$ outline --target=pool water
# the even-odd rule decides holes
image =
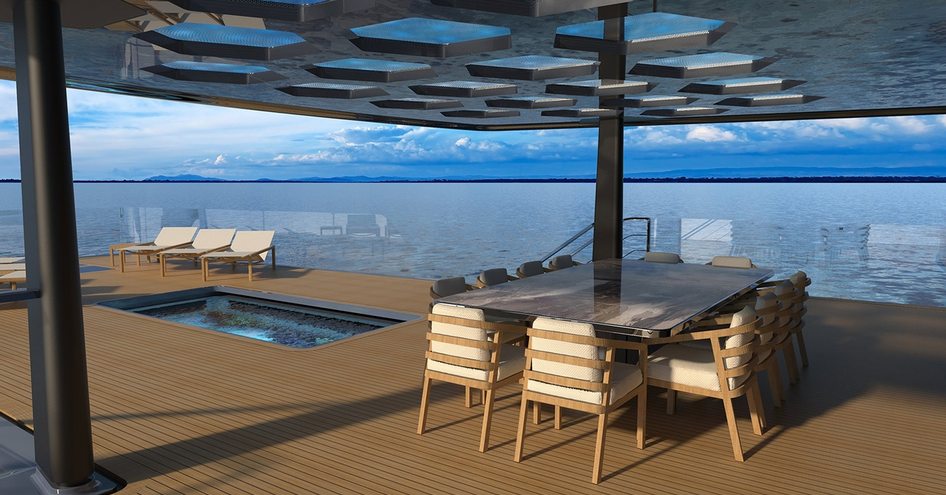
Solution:
[[[161,319],[288,346],[295,348],[308,348],[332,342],[397,323],[391,320],[347,313],[325,309],[304,307],[231,295],[217,295],[208,297],[136,309],[137,313]]]

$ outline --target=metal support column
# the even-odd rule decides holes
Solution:
[[[623,129],[624,112],[620,109],[614,117],[600,117],[599,126],[593,246],[593,260],[622,257],[623,180],[624,170],[623,164],[624,158]],[[624,36],[624,18],[628,12],[627,3],[598,8],[598,19],[605,21],[605,35],[607,39],[622,40]],[[599,53],[599,78],[624,80],[626,68],[626,56],[623,54]]]
[[[93,472],[93,459],[86,361],[79,275],[74,197],[63,57],[60,5],[57,0],[15,0],[13,10],[24,227],[24,240],[28,278],[27,287],[40,293],[40,298],[29,302],[29,334],[36,463],[50,486],[67,492],[91,483]]]

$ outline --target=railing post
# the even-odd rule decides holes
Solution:
[[[623,182],[623,172],[624,148],[623,144],[624,116],[623,110],[618,109],[615,116],[599,118],[599,126],[594,226],[593,260],[621,258],[622,254]],[[605,39],[624,40],[624,19],[628,11],[627,3],[598,8],[598,18],[605,21]],[[599,78],[623,80],[626,69],[626,58],[625,54],[599,53]]]
[[[29,290],[39,293],[40,298],[28,303],[35,457],[44,479],[34,479],[38,484],[46,483],[57,493],[64,493],[92,483],[93,459],[86,361],[79,275],[74,196],[63,56],[60,6],[57,0],[14,0],[13,11],[23,208],[24,238]]]

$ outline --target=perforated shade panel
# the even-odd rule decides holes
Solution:
[[[204,12],[290,21],[305,22],[369,8],[375,5],[374,0],[168,0],[172,3],[184,9],[199,12]]]
[[[567,98],[547,96],[541,96],[537,97],[522,97],[508,98],[490,99],[486,100],[486,105],[492,107],[529,109],[548,108],[574,106],[578,101],[573,98]]]
[[[506,49],[511,47],[511,32],[509,28],[468,23],[419,18],[407,18],[351,29],[356,36],[353,43],[364,51],[435,57],[450,57],[475,53]]]
[[[698,98],[690,97],[683,95],[643,95],[639,96],[631,96],[623,98],[619,98],[607,99],[602,102],[602,105],[609,108],[632,108],[649,107],[670,106],[687,105],[698,100]]]
[[[265,67],[217,63],[209,63],[186,61],[176,61],[144,68],[143,70],[169,78],[184,81],[237,84],[250,84],[281,80],[286,78],[272,71]]]
[[[821,97],[801,94],[771,94],[769,95],[758,95],[733,97],[722,100],[717,103],[718,105],[741,106],[749,107],[760,106],[790,105],[797,104],[804,104],[821,99]]]
[[[623,108],[626,125],[940,113],[946,113],[946,66],[944,62],[946,2],[885,1],[865,2],[754,0],[659,0],[661,12],[732,24],[732,28],[710,46],[652,47],[646,52],[627,54],[625,73],[630,82],[599,81],[598,53],[554,47],[558,28],[598,22],[594,7],[615,2],[574,0],[436,0],[374,0],[327,0],[318,3],[298,0],[186,0],[197,13],[166,1],[129,0],[131,16],[137,8],[150,10],[139,17],[96,16],[100,19],[127,19],[104,28],[64,29],[66,73],[72,87],[334,118],[470,129],[516,129],[596,126],[595,116],[573,110],[601,108],[603,99],[652,94],[697,97],[701,100],[681,107],[713,107],[727,112],[696,115],[693,110],[647,115],[643,112],[671,107]],[[381,35],[358,36],[356,30],[411,19],[434,20],[429,26],[479,25],[511,30],[511,47],[485,46],[484,51],[434,57],[419,54],[430,47],[403,53],[404,46],[436,38],[437,33],[415,29],[384,51],[365,51],[352,41],[362,38],[387,44],[397,37]],[[374,106],[371,100],[400,100],[417,96],[461,100],[464,108],[432,111]],[[576,100],[575,106],[551,109],[490,107],[485,100],[513,97],[530,99],[562,95]],[[13,78],[12,28],[0,14],[0,77]],[[266,72],[197,71],[171,65],[177,61],[265,67]],[[804,81],[802,94],[823,97],[776,105],[792,98],[723,101],[730,96],[796,94],[799,81]],[[332,9],[330,15],[303,22],[277,13],[281,8],[299,12],[298,7]],[[653,2],[629,2],[627,14],[633,18],[651,12]],[[443,38],[433,43],[447,50],[454,40]],[[706,52],[739,54],[729,61]],[[647,36],[623,35],[632,45]],[[557,63],[561,58],[579,62]]]

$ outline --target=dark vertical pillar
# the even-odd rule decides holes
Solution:
[[[13,13],[15,38],[16,78],[19,126],[25,245],[29,288],[39,292],[40,298],[29,302],[30,349],[35,451],[37,464],[54,489],[79,486],[89,482],[93,472],[93,459],[86,362],[79,276],[75,213],[59,2],[55,0],[15,0]]]
[[[600,117],[599,125],[593,247],[593,260],[620,258],[622,254],[623,183],[624,167],[623,123],[624,115],[622,110],[612,117]],[[598,8],[598,18],[605,20],[605,38],[619,40],[624,38],[624,19],[628,11],[627,3]],[[622,54],[599,53],[599,78],[604,79],[612,79],[623,80],[626,69],[626,56]]]

